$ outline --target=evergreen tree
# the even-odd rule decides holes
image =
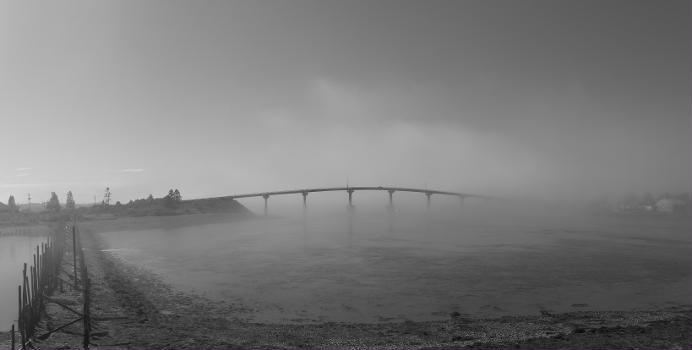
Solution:
[[[75,209],[75,202],[73,198],[73,195],[71,191],[68,191],[66,197],[66,199],[65,208],[68,209],[72,210]]]
[[[10,212],[17,212],[18,210],[15,200],[14,196],[12,195],[11,194],[8,200],[8,208]]]
[[[174,193],[173,189],[169,189],[168,194],[162,199],[164,199],[164,203],[166,207],[174,207],[175,203],[174,199]]]
[[[59,200],[57,195],[54,191],[53,193],[52,191],[50,200],[47,202],[46,207],[47,210],[56,212],[60,211],[61,208]]]
[[[170,208],[177,208],[182,199],[181,195],[178,189],[172,190],[174,189],[170,189],[168,193],[164,198],[165,205]]]

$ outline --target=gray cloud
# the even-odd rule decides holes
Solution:
[[[0,165],[0,171],[12,173],[30,159],[42,169],[32,182],[58,183],[74,179],[95,185],[74,192],[88,200],[104,186],[119,183],[118,201],[179,187],[187,198],[273,188],[342,184],[347,177],[360,184],[430,185],[473,192],[530,193],[563,196],[610,191],[683,191],[692,187],[690,95],[692,24],[690,2],[572,1],[295,1],[268,2],[246,1],[220,2],[138,1],[44,4],[40,9],[18,1],[0,6],[0,119],[10,144],[21,145],[29,135],[32,145],[14,149]],[[147,171],[131,168],[111,171],[120,164],[141,164]]]

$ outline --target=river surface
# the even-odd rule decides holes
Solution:
[[[33,264],[33,255],[37,246],[46,241],[45,237],[25,236],[0,236],[0,282],[0,323],[0,331],[9,331],[12,324],[17,318],[18,311],[17,298],[17,286],[21,284],[23,264],[27,263],[29,266]],[[5,228],[1,228],[0,231],[5,231]]]
[[[446,319],[454,311],[474,317],[492,317],[517,314],[533,314],[543,311],[610,310],[652,309],[679,304],[692,304],[692,247],[690,220],[670,220],[658,218],[576,217],[552,217],[546,220],[501,218],[475,219],[463,216],[434,218],[416,214],[397,215],[393,222],[379,215],[362,215],[350,225],[344,217],[311,218],[306,225],[299,219],[242,220],[207,224],[168,225],[164,228],[100,233],[111,253],[157,274],[178,289],[203,295],[214,300],[241,304],[253,310],[242,316],[250,321],[295,323],[328,321],[369,322]]]

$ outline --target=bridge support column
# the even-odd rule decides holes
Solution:
[[[392,233],[394,232],[394,209],[393,198],[393,194],[396,190],[388,190],[389,198],[389,204],[387,208],[388,210],[388,220],[389,232]]]
[[[268,216],[268,201],[269,195],[265,194],[261,196],[264,198],[264,215],[265,217]]]
[[[303,200],[303,218],[305,221],[307,214],[307,198],[308,192],[302,192]]]
[[[354,207],[352,203],[352,195],[354,191],[355,190],[349,189],[347,189],[348,195],[348,219],[349,231],[349,235],[353,235],[353,231],[354,211]]]
[[[307,198],[308,192],[306,191],[302,191],[304,192],[301,192],[303,199],[303,215],[302,219],[303,225],[303,242],[306,247],[307,244],[307,234],[308,230],[307,223]]]

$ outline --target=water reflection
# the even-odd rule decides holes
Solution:
[[[205,294],[211,298],[241,303],[256,310],[249,318],[261,322],[341,321],[375,322],[389,320],[445,318],[452,311],[482,316],[494,316],[517,313],[536,313],[541,310],[568,311],[575,305],[585,304],[594,309],[624,309],[646,305],[661,305],[667,302],[690,302],[690,243],[688,223],[662,226],[658,223],[556,218],[546,221],[526,220],[497,216],[494,220],[480,219],[458,215],[452,218],[436,217],[434,213],[397,213],[395,224],[385,215],[351,211],[348,216],[298,218],[232,222],[142,231],[122,231],[103,234],[110,248],[121,249],[115,252],[126,260],[157,272],[176,287]]]
[[[8,331],[17,315],[17,287],[21,282],[21,271],[23,264],[32,262],[33,256],[35,252],[36,246],[46,241],[44,237],[26,236],[0,236],[0,282],[0,318],[0,331]]]

